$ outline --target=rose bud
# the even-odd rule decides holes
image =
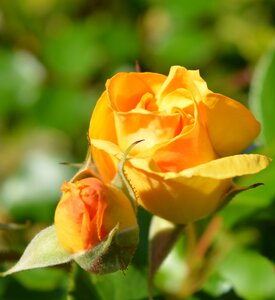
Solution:
[[[120,268],[123,269],[128,265],[136,247],[138,242],[138,228],[135,213],[127,197],[120,190],[113,186],[104,184],[97,178],[90,177],[74,182],[65,182],[62,187],[63,195],[56,209],[55,216],[55,224],[58,238],[60,243],[68,252],[77,254],[74,258],[84,269],[97,273],[103,273],[115,271]],[[112,256],[121,256],[112,258],[111,260],[118,259],[121,264],[118,268],[113,266],[104,265],[104,260],[111,261],[109,256],[110,252]],[[127,256],[127,260],[123,262],[123,254]],[[89,263],[89,255],[91,255],[93,261]],[[112,234],[111,240],[108,240],[110,231]],[[104,251],[100,250],[101,245],[103,245]],[[127,242],[122,239],[127,236]],[[123,253],[128,251],[132,252],[130,253]],[[125,252],[123,248],[125,245]]]

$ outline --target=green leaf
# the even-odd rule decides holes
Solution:
[[[114,272],[120,270],[125,270],[131,261],[136,249],[139,239],[139,232],[138,227],[135,227],[124,230],[119,231],[119,226],[117,225],[109,234],[106,240],[103,241],[90,250],[74,254],[73,259],[85,270],[97,274],[102,274]]]
[[[151,222],[149,236],[149,275],[148,279],[149,295],[152,299],[153,281],[155,275],[162,263],[169,253],[182,232],[184,225],[177,225],[170,222],[154,215]]]
[[[142,300],[148,299],[147,284],[146,272],[131,265],[125,272],[118,272],[110,274],[100,276],[92,275],[92,281],[101,297],[102,300]]]
[[[42,269],[37,269],[27,270],[24,272],[19,272],[15,274],[14,273],[13,279],[14,278],[21,284],[26,288],[32,290],[48,291],[56,289],[67,280],[67,274],[65,269],[57,268],[46,268]]]
[[[51,299],[66,300],[66,283],[64,282],[54,289],[52,290],[45,290],[43,291],[32,288],[27,287],[19,282],[12,276],[13,277],[6,278],[1,280],[1,286],[3,286],[3,293],[2,290],[0,296],[2,300],[13,300],[17,299],[24,300],[47,300]]]
[[[93,283],[92,283],[90,275],[75,264],[74,269],[71,275],[71,282],[68,293],[68,300],[91,300],[89,299],[98,300],[102,300]]]
[[[237,249],[229,254],[224,261],[220,263],[219,270],[220,274],[229,282],[231,283],[236,293],[241,297],[248,299],[267,299],[275,295],[275,276],[273,264],[266,258],[256,252],[242,249]]]
[[[268,50],[263,56],[256,68],[255,74],[253,78],[249,97],[250,103],[250,108],[262,125],[262,129],[260,137],[261,141],[266,143],[273,142],[275,137],[274,133],[275,121],[274,115],[275,107],[274,80],[275,76],[275,38]]]
[[[34,237],[25,250],[22,256],[15,266],[10,269],[2,274],[2,276],[9,275],[13,273],[25,270],[37,268],[51,266],[64,263],[71,261],[72,257],[60,244],[57,237],[56,230],[54,224],[53,226],[48,227],[40,232]]]
[[[227,281],[223,278],[219,274],[215,272],[210,276],[206,282],[203,287],[203,290],[212,296],[218,298],[216,297],[221,297],[221,295],[227,293],[232,287],[232,285]]]

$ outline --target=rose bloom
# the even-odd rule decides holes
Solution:
[[[88,250],[95,246],[107,237],[108,233],[119,223],[119,230],[130,228],[137,226],[135,213],[127,197],[121,191],[114,187],[109,185],[104,185],[98,178],[89,177],[72,183],[65,182],[62,186],[63,195],[56,209],[55,216],[55,224],[59,241],[64,248],[71,253],[75,253],[84,250]]]
[[[234,157],[234,164],[230,160],[221,158],[237,154],[244,150],[259,133],[260,126],[251,113],[240,103],[223,95],[210,91],[198,71],[191,71],[179,66],[173,66],[168,76],[154,73],[143,72],[119,73],[107,81],[105,90],[96,105],[91,119],[89,133],[93,157],[101,176],[105,182],[111,182],[116,174],[119,159],[128,147],[136,141],[141,140],[130,152],[124,171],[135,192],[139,204],[152,213],[176,223],[188,223],[206,216],[213,212],[222,204],[226,194],[233,188],[232,178],[240,175],[254,173],[265,167],[269,163],[262,157],[257,160],[258,167],[254,170],[250,164],[253,155]]]

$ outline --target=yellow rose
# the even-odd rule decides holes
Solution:
[[[184,223],[191,222],[206,216],[217,209],[222,203],[224,197],[233,187],[232,178],[242,175],[255,173],[267,166],[269,161],[266,157],[253,155],[236,155],[245,149],[259,133],[260,126],[253,116],[242,104],[223,95],[211,92],[208,88],[206,83],[200,76],[198,71],[191,71],[179,66],[173,66],[168,76],[154,73],[118,73],[106,82],[106,89],[98,101],[91,119],[89,133],[94,161],[101,176],[105,182],[111,182],[115,176],[119,159],[121,155],[130,145],[139,140],[144,140],[137,144],[130,153],[124,170],[127,177],[134,190],[139,203],[150,212],[176,223]]]
[[[63,195],[56,209],[55,216],[55,224],[58,237],[61,244],[65,249],[71,253],[75,253],[83,250],[87,250],[92,248],[105,239],[109,232],[119,223],[119,230],[130,228],[137,226],[135,213],[129,201],[121,191],[110,185],[105,185],[98,178],[89,177],[72,183],[65,182],[62,186]]]

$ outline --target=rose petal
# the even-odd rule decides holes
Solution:
[[[175,139],[164,145],[160,148],[153,154],[152,158],[157,164],[161,171],[166,172],[170,171],[175,172],[179,172],[182,170],[216,159],[217,157],[209,141],[209,138],[206,130],[201,123],[197,121],[191,128],[190,132],[185,133],[180,135]]]
[[[89,139],[101,139],[110,141],[116,144],[117,138],[116,133],[114,129],[114,118],[113,111],[109,108],[107,96],[106,92],[104,92],[98,101],[91,118],[89,132]],[[112,180],[116,173],[115,164],[114,166],[113,158],[108,155],[104,152],[92,147],[92,152],[93,158],[97,163],[97,167],[100,174],[101,174],[104,181],[109,182]]]
[[[168,94],[180,88],[186,89],[192,94],[194,98],[199,100],[201,96],[206,94],[210,90],[208,90],[206,82],[201,78],[198,70],[194,71],[190,71],[183,67],[179,66],[172,66],[170,71],[163,85],[159,91],[157,95],[157,99],[161,100],[163,98]]]
[[[89,214],[86,210],[84,203],[79,199],[79,201],[75,201],[69,197],[65,196],[59,203],[56,209],[55,216],[55,224],[58,229],[58,233],[59,241],[67,251],[71,252],[75,252],[80,251],[90,246],[91,246],[91,239],[93,238],[92,244],[97,244],[99,241],[97,237],[96,231],[92,234],[90,230],[91,229],[90,224],[88,225],[86,224],[90,222]]]
[[[161,171],[166,172],[170,171],[174,172],[178,172],[184,169],[192,167],[196,165],[204,163],[217,158],[217,156],[213,149],[208,136],[207,130],[200,120],[200,113],[198,110],[198,105],[193,101],[193,105],[183,109],[184,110],[176,109],[182,116],[182,132],[158,149],[152,154],[152,158],[158,166]],[[189,118],[188,110],[191,113]]]
[[[205,164],[199,165],[190,169],[183,170],[180,174],[186,176],[190,177],[195,176],[199,176],[218,179],[223,179],[252,174],[254,174],[262,170],[267,167],[271,163],[271,159],[263,155],[253,154],[243,154],[241,155],[236,155],[222,158],[211,161]],[[170,177],[168,173],[166,178]],[[176,175],[172,174],[172,178]]]
[[[132,184],[137,196],[138,202],[146,209],[150,212],[172,222],[180,224],[186,224],[204,217],[215,211],[216,209],[222,202],[223,197],[232,186],[231,179],[221,180],[196,176],[189,178],[181,176],[164,180],[164,173],[148,173],[144,170],[143,170],[130,166],[126,168],[125,172],[128,179]]]
[[[179,109],[184,110],[188,113],[193,113],[194,100],[192,94],[188,90],[181,88],[175,89],[177,90],[172,91],[165,96],[160,99],[159,99],[157,103],[159,107],[159,111],[164,111],[167,113],[173,113],[175,109]]]
[[[137,222],[134,210],[129,200],[122,191],[108,184],[107,186],[105,197],[106,197],[107,205],[104,215],[104,229],[108,232],[113,229],[116,224],[119,224],[119,230],[127,229],[137,226]]]
[[[126,176],[132,184],[138,198],[139,203],[150,212],[173,222],[181,224],[185,224],[204,217],[215,211],[222,203],[226,194],[232,187],[232,178],[239,176],[256,173],[267,167],[271,160],[263,155],[239,155],[215,160],[205,164],[177,173],[171,172],[165,173],[161,173],[154,171],[149,161],[134,159],[130,161],[131,165],[126,170]]]
[[[264,168],[270,163],[270,159],[261,155],[250,154],[248,155],[238,155],[219,159],[188,169],[182,171],[178,173],[174,172],[160,172],[159,169],[150,158],[132,158],[129,160],[125,170],[125,174],[130,183],[133,187],[139,202],[143,207],[152,213],[176,223],[183,224],[202,218],[213,212],[222,204],[223,198],[233,185],[231,179],[237,176],[252,174],[258,172]],[[122,154],[119,148],[115,145],[107,141],[93,140],[92,143],[102,151],[106,151],[111,155],[119,158]]]
[[[236,154],[242,152],[256,137],[259,133],[260,129],[260,125],[246,107],[236,101],[219,94],[214,93],[210,93],[202,100],[205,107],[207,120],[209,135],[216,152],[221,156],[227,156]]]
[[[130,111],[136,107],[144,94],[149,93],[154,94],[159,88],[165,79],[166,78],[164,75],[153,73],[128,73],[120,72],[107,81],[106,87],[110,101],[110,105],[114,110],[124,112]]]
[[[166,173],[161,173],[154,167],[149,159],[134,158],[130,160],[131,166],[125,168],[125,172],[129,181],[133,186],[139,201],[148,211],[176,223],[186,223],[203,217],[216,209],[221,203],[222,197],[231,187],[231,180],[221,180],[205,178],[198,176],[190,178],[184,177],[172,172]],[[92,140],[92,144],[99,149],[108,152],[111,156],[119,157],[123,154],[116,145],[107,141],[97,140]],[[174,174],[176,178],[164,178],[167,174]]]
[[[137,153],[141,151],[145,151],[164,142],[167,142],[174,138],[181,130],[180,124],[181,116],[178,114],[163,115],[159,114],[145,113],[132,111],[128,113],[115,113],[115,125],[118,138],[118,144],[124,152],[130,145],[139,140],[145,140],[134,148],[134,152]]]

